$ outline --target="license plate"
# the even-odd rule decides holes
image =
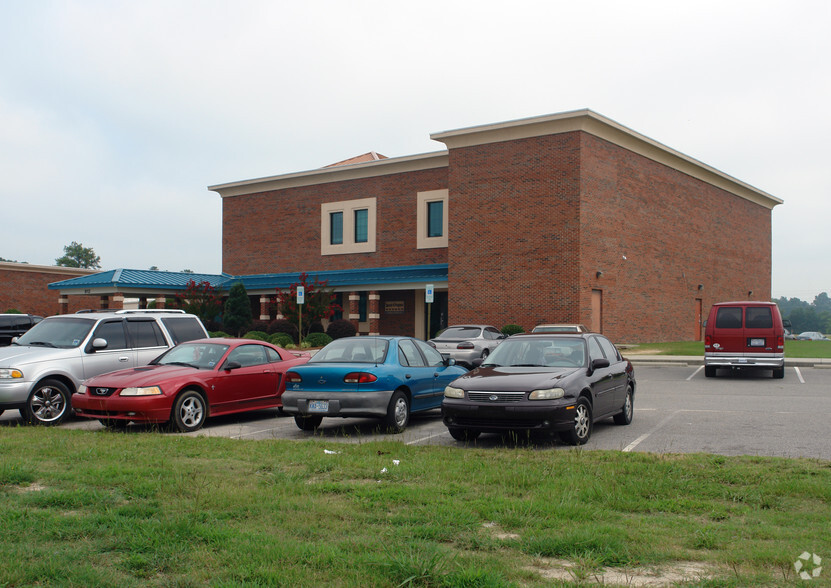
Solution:
[[[752,347],[764,347],[765,345],[765,339],[763,338],[751,338],[749,342],[749,346]]]
[[[328,412],[329,405],[328,401],[310,401],[308,404],[308,412]]]

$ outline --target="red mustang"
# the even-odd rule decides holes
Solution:
[[[170,423],[171,428],[184,432],[197,431],[210,416],[282,406],[282,395],[285,389],[285,372],[295,366],[306,363],[311,355],[306,352],[291,352],[264,342],[245,339],[212,338],[191,341],[175,346],[145,366],[121,370],[97,376],[84,381],[72,399],[72,406],[79,416],[98,419],[109,428],[124,429],[130,421],[149,423]]]

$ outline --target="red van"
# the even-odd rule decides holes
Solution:
[[[784,378],[784,326],[778,307],[775,303],[768,302],[745,301],[716,303],[712,306],[705,328],[705,377],[715,377],[718,368],[735,369],[771,369],[775,378]]]

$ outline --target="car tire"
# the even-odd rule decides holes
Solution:
[[[633,414],[633,390],[631,384],[627,386],[626,398],[621,412],[613,416],[615,424],[620,425],[628,425],[632,422]]]
[[[396,390],[393,394],[388,405],[387,414],[384,423],[388,431],[394,433],[400,433],[404,431],[408,424],[410,416],[410,407],[408,399],[405,393],[400,390]]]
[[[774,368],[772,377],[775,379],[784,379],[785,369],[786,368],[782,367],[780,368]]]
[[[25,406],[20,412],[24,419],[28,424],[51,426],[59,425],[70,411],[70,394],[68,388],[62,382],[52,379],[47,379],[38,383],[28,399]]]
[[[458,441],[473,441],[479,437],[481,432],[477,430],[453,427],[448,429],[450,434],[452,438]]]
[[[99,423],[109,430],[114,431],[125,431],[131,421],[120,419],[99,419]]]
[[[5,412],[4,410],[0,410],[0,416],[3,416],[1,415]]]
[[[482,360],[486,359],[488,356],[490,351],[488,350],[490,349],[484,348],[481,356]]]
[[[297,427],[304,431],[313,431],[319,427],[322,422],[322,416],[306,416],[298,414],[293,416]]]
[[[560,435],[561,440],[571,445],[583,445],[589,440],[592,430],[592,409],[588,400],[584,397],[580,397],[577,402],[575,408],[575,413],[574,426],[571,430],[562,432]]]
[[[716,373],[717,369],[715,366],[705,366],[705,377],[709,378],[716,377]]]
[[[207,406],[204,397],[199,393],[194,390],[186,390],[177,397],[172,410],[171,419],[172,428],[177,431],[182,432],[192,432],[201,428],[207,416]]]

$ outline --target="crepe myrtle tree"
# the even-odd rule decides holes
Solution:
[[[216,321],[218,316],[222,313],[222,297],[215,288],[207,281],[202,281],[198,283],[190,279],[184,292],[176,294],[175,296],[178,307],[191,314],[198,316],[204,324],[208,325]]]
[[[320,281],[315,277],[314,281],[310,281],[307,272],[302,272],[299,277],[299,281],[292,284],[288,290],[277,290],[277,297],[281,307],[281,311],[284,317],[293,324],[299,324],[302,312],[302,336],[307,335],[313,323],[326,319],[330,319],[334,314],[342,309],[335,301],[336,297],[332,289],[327,287],[328,281]],[[297,302],[297,288],[302,285],[304,289],[304,304],[300,305]]]
[[[244,286],[241,282],[236,282],[230,287],[229,296],[225,304],[222,323],[224,330],[237,337],[248,331],[253,321],[251,307],[247,292]]]

